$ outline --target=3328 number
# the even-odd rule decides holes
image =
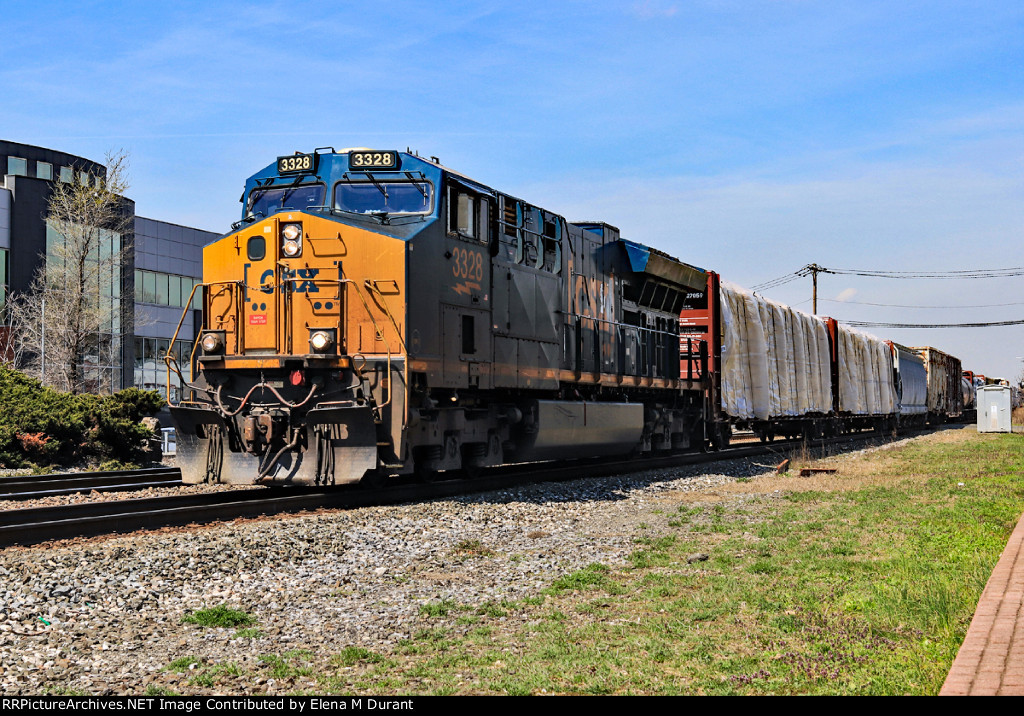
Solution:
[[[377,168],[395,168],[397,164],[397,155],[393,152],[388,151],[386,152],[358,152],[350,154],[350,167]]]
[[[278,158],[278,173],[309,171],[313,170],[313,159],[312,155],[307,154],[303,155],[297,155]]]
[[[483,276],[483,253],[476,251],[470,251],[457,246],[453,253],[454,264],[453,265],[453,273],[455,278],[481,281]]]

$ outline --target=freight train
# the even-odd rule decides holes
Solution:
[[[732,286],[711,272],[620,236],[618,228],[603,222],[574,222],[408,151],[323,148],[278,158],[244,184],[242,220],[204,248],[203,319],[192,356],[167,355],[166,362],[187,388],[186,398],[170,409],[177,428],[177,457],[186,483],[341,484],[413,474],[426,481],[513,462],[721,448],[736,428],[752,428],[763,440],[897,427],[962,410],[933,400],[930,354],[888,343],[828,319],[804,314]],[[945,378],[961,376],[959,366],[943,365]]]

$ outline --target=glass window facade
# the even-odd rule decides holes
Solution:
[[[181,399],[182,386],[175,373],[170,372],[170,396],[168,396],[168,371],[163,358],[172,346],[169,339],[135,336],[134,341],[135,354],[134,375],[134,385],[142,389],[159,391],[164,397],[176,402]],[[187,379],[189,375],[189,369],[194,343],[190,341],[174,341],[172,351],[178,367]]]
[[[73,180],[73,168],[66,166],[61,166],[60,169],[60,181],[64,183],[71,183]]]
[[[122,384],[122,324],[120,294],[121,250],[121,236],[116,232],[95,228],[91,233],[91,245],[87,252],[81,277],[86,283],[86,311],[96,332],[89,340],[81,365],[86,392],[107,393],[118,391]],[[55,309],[59,311],[63,302],[70,306],[69,295],[80,289],[67,284],[74,279],[64,268],[66,263],[73,263],[76,258],[68,253],[74,242],[68,242],[48,221],[46,229],[46,270]]]
[[[46,162],[38,161],[36,163],[36,176],[41,179],[48,180],[53,180],[53,168],[52,164]]]
[[[9,156],[7,163],[7,174],[12,175],[27,176],[28,164],[27,160],[19,157]]]
[[[145,270],[135,270],[135,302],[184,308],[192,291],[194,285],[202,281],[190,277]],[[201,291],[197,290],[191,306],[194,309],[201,310]]]

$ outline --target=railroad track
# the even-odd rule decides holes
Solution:
[[[78,493],[134,490],[152,487],[172,487],[181,485],[181,473],[177,468],[158,467],[133,470],[103,471],[76,473],[58,473],[45,475],[11,476],[0,477],[0,500],[24,500]]]
[[[772,456],[780,461],[786,454],[804,448],[801,440],[768,443],[750,443],[713,453],[694,453],[618,461],[594,460],[507,466],[486,470],[477,478],[445,480],[429,483],[398,480],[388,486],[369,488],[361,485],[327,488],[291,487],[267,487],[236,489],[206,494],[83,503],[61,506],[0,511],[0,547],[186,525],[325,509],[341,509],[443,498],[470,493],[504,489],[539,481],[566,481],[586,477],[596,477],[759,456]],[[810,449],[856,449],[870,442],[882,443],[891,439],[873,432],[813,442]]]

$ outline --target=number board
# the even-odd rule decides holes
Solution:
[[[399,167],[399,157],[397,152],[393,151],[377,151],[357,151],[349,153],[349,163],[350,169],[376,169],[397,170]]]
[[[317,154],[297,154],[288,156],[278,157],[277,162],[277,166],[278,174],[303,173],[312,173],[316,171],[319,155]]]

